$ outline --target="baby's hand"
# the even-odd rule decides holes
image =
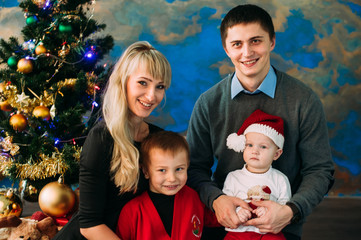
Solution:
[[[263,207],[258,207],[252,211],[253,213],[257,215],[258,218],[264,216],[266,214],[267,210],[267,208]]]
[[[242,224],[248,221],[248,219],[250,219],[252,215],[251,213],[252,212],[247,209],[245,209],[241,207],[237,207],[236,211],[239,218],[241,222],[241,224]]]

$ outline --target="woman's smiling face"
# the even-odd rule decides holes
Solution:
[[[127,95],[128,107],[132,114],[140,118],[144,118],[148,117],[153,110],[157,107],[162,100],[165,92],[165,88],[163,80],[155,79],[149,74],[144,67],[140,67],[132,73],[129,77],[126,88],[127,88]]]

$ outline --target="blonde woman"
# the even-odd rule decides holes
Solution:
[[[119,239],[114,232],[120,211],[125,204],[146,189],[147,185],[143,174],[139,169],[139,149],[141,141],[152,132],[162,131],[162,129],[144,121],[163,99],[166,89],[170,86],[171,78],[171,71],[169,63],[165,57],[147,42],[136,42],[128,47],[114,67],[104,94],[102,106],[103,118],[90,132],[83,147],[80,164],[80,175],[79,179],[80,197],[79,211],[59,233],[54,239]]]

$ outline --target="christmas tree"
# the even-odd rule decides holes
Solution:
[[[99,94],[106,81],[107,67],[98,63],[113,48],[113,37],[99,34],[105,28],[105,24],[99,24],[93,18],[95,0],[27,0],[21,2],[19,6],[24,13],[26,24],[22,31],[23,42],[12,36],[7,41],[1,38],[0,47],[0,98],[1,118],[0,127],[1,132],[0,143],[1,152],[0,161],[0,173],[14,180],[20,180],[24,191],[28,191],[30,195],[36,193],[47,183],[57,180],[59,176],[63,176],[67,184],[76,183],[78,179],[78,169],[81,147],[88,132],[94,123],[99,112]]]

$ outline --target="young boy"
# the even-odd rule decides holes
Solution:
[[[189,164],[189,149],[185,138],[176,133],[168,131],[162,131],[157,133],[149,135],[142,143],[140,154],[141,164],[146,179],[149,179],[149,190],[141,195],[130,201],[122,210],[119,217],[116,233],[123,240],[142,240],[146,239],[169,240],[185,240],[200,239],[205,222],[204,219],[214,221],[213,225],[218,225],[215,216],[211,217],[211,211],[206,209],[204,204],[200,200],[198,194],[192,189],[185,185],[187,180],[187,171]]]
[[[291,198],[291,191],[290,184],[287,177],[282,173],[276,169],[272,168],[271,164],[281,156],[284,143],[284,128],[282,118],[265,113],[258,109],[251,114],[245,121],[237,133],[230,134],[227,139],[227,147],[238,152],[243,152],[243,158],[246,163],[242,169],[230,172],[227,176],[223,189],[223,192],[228,195],[237,197],[249,203],[252,210],[241,207],[236,209],[238,217],[242,223],[238,228],[234,229],[226,228],[228,232],[224,240],[237,239],[260,239],[261,234],[262,239],[277,240],[285,240],[284,236],[281,232],[277,234],[268,233],[263,235],[258,228],[254,226],[247,226],[241,225],[247,222],[251,218],[256,217],[260,217],[266,214],[267,209],[263,207],[256,207],[250,201],[256,201],[271,200],[283,205]]]

